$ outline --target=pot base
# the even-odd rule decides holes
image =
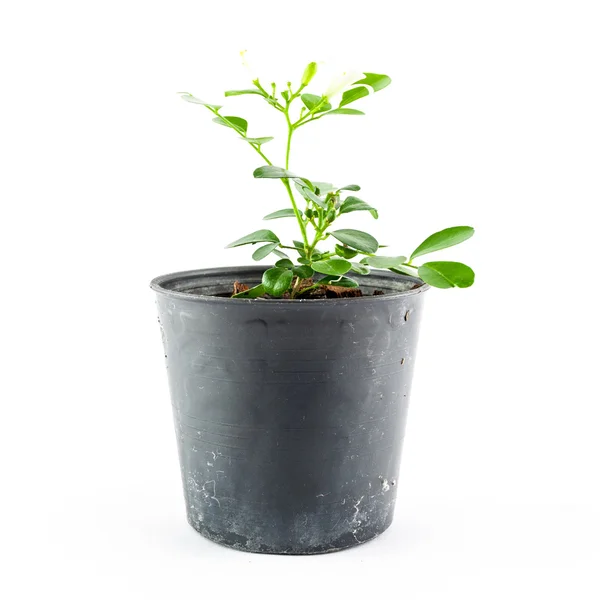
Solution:
[[[353,548],[364,544],[377,538],[389,528],[392,522],[392,517],[387,521],[381,529],[369,533],[362,539],[356,539],[350,534],[346,535],[330,544],[304,548],[271,548],[265,544],[253,542],[242,536],[235,536],[236,539],[226,539],[222,536],[213,532],[208,528],[201,525],[188,517],[188,523],[195,531],[210,541],[222,546],[232,549],[245,552],[259,554],[286,555],[294,556],[327,554]]]

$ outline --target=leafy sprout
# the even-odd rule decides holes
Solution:
[[[205,102],[188,93],[181,93],[182,100],[205,107],[212,113],[214,122],[230,129],[256,152],[265,164],[255,169],[254,178],[279,180],[284,187],[290,206],[268,214],[262,219],[269,221],[285,218],[295,218],[298,225],[301,240],[286,244],[270,229],[257,230],[229,244],[227,248],[245,245],[257,246],[252,256],[257,262],[273,254],[279,258],[275,265],[264,272],[261,284],[233,297],[257,298],[266,294],[277,298],[288,294],[292,298],[300,298],[310,290],[323,285],[334,285],[342,287],[358,287],[358,283],[350,274],[369,275],[371,268],[386,269],[396,273],[417,276],[427,283],[438,288],[469,287],[474,283],[474,271],[460,262],[437,261],[414,264],[414,260],[430,253],[440,251],[465,241],[473,235],[474,228],[466,226],[451,227],[437,232],[425,239],[409,256],[384,256],[377,253],[381,247],[375,237],[364,231],[332,226],[347,213],[362,211],[377,219],[378,209],[353,194],[361,189],[359,185],[350,184],[339,187],[329,183],[318,182],[290,170],[291,145],[294,133],[300,128],[331,115],[362,116],[363,112],[347,105],[386,88],[392,81],[386,74],[344,72],[321,94],[305,92],[317,72],[317,63],[311,62],[306,66],[297,89],[289,82],[279,94],[275,83],[264,88],[257,76],[252,79],[253,88],[226,91],[224,97],[259,96],[272,108],[282,114],[287,127],[286,148],[282,166],[278,166],[265,155],[263,146],[275,138],[271,136],[248,136],[248,121],[242,117],[223,114],[221,105]],[[333,248],[323,250],[321,244],[329,240],[335,244]],[[295,262],[288,257],[290,250],[296,257]],[[336,107],[332,101],[339,96]]]

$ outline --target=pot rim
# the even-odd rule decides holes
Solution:
[[[282,306],[293,304],[325,305],[332,305],[340,303],[369,301],[380,302],[397,298],[410,296],[422,293],[428,290],[430,286],[418,278],[406,275],[397,274],[387,270],[373,269],[372,273],[377,275],[381,278],[399,281],[413,282],[421,285],[416,288],[373,296],[366,296],[354,298],[300,299],[264,299],[236,298],[206,295],[175,290],[164,286],[168,283],[173,283],[179,280],[196,278],[213,275],[234,275],[241,276],[264,272],[273,265],[247,265],[243,266],[232,266],[198,269],[169,273],[156,277],[149,283],[152,290],[167,297],[197,302],[226,303],[246,304],[251,303],[267,302],[271,305]],[[369,276],[360,275],[352,273],[352,277],[360,281],[368,280]]]

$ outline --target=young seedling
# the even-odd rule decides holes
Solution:
[[[474,271],[461,262],[437,261],[414,264],[416,258],[462,243],[473,235],[474,228],[466,226],[449,227],[428,237],[408,256],[379,256],[380,245],[372,235],[364,231],[337,227],[338,219],[351,212],[363,211],[377,220],[378,210],[355,195],[361,188],[355,184],[337,187],[329,183],[318,182],[290,170],[291,143],[296,130],[323,118],[338,115],[360,116],[365,113],[347,106],[386,87],[392,82],[387,75],[372,73],[345,73],[321,95],[304,92],[317,72],[317,63],[311,62],[304,71],[299,85],[295,90],[291,82],[278,94],[275,82],[267,90],[256,77],[252,82],[254,88],[224,92],[226,97],[253,95],[261,97],[270,107],[283,115],[287,128],[287,140],[283,166],[277,166],[264,154],[263,147],[274,137],[248,137],[248,122],[240,117],[221,114],[222,106],[205,102],[188,93],[180,93],[183,100],[204,106],[214,115],[213,121],[234,131],[267,163],[254,170],[254,178],[279,179],[286,190],[290,206],[266,215],[264,219],[296,218],[301,239],[285,244],[271,229],[261,229],[232,242],[226,248],[260,244],[251,256],[258,262],[272,254],[279,258],[275,265],[264,272],[261,284],[232,297],[255,298],[262,296],[301,298],[311,290],[321,286],[358,287],[358,282],[347,275],[352,272],[368,276],[371,268],[382,269],[417,277],[437,288],[468,287],[474,283]],[[341,100],[335,108],[330,100],[341,92]],[[294,262],[284,250],[294,253]],[[321,245],[330,240],[328,250]],[[302,210],[297,203],[304,203]]]

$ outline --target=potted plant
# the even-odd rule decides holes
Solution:
[[[422,261],[424,256],[467,240],[474,232],[470,226],[451,227],[427,237],[409,256],[381,255],[379,242],[369,233],[343,226],[345,214],[362,210],[366,218],[378,218],[377,208],[355,195],[361,189],[355,184],[339,186],[315,181],[290,169],[290,151],[294,132],[323,118],[363,115],[353,104],[367,95],[384,90],[392,81],[387,75],[373,73],[345,74],[331,89],[318,95],[306,91],[318,68],[315,62],[308,64],[298,85],[288,84],[281,92],[254,79],[252,88],[225,92],[226,97],[255,95],[283,117],[287,131],[286,156],[279,162],[269,156],[264,147],[273,137],[250,137],[246,119],[224,113],[220,105],[207,103],[185,92],[181,98],[211,111],[213,120],[244,140],[263,162],[254,172],[255,178],[278,179],[289,205],[263,217],[268,221],[289,217],[298,223],[298,240],[284,241],[271,229],[260,229],[231,242],[228,247],[252,246],[254,261],[275,257],[275,265],[204,269],[166,275],[154,279],[170,384],[188,522],[208,539],[245,551],[284,554],[312,554],[339,550],[365,542],[383,532],[392,521],[418,332],[424,293],[431,286],[440,288],[469,287],[474,281],[474,272],[461,262]]]

